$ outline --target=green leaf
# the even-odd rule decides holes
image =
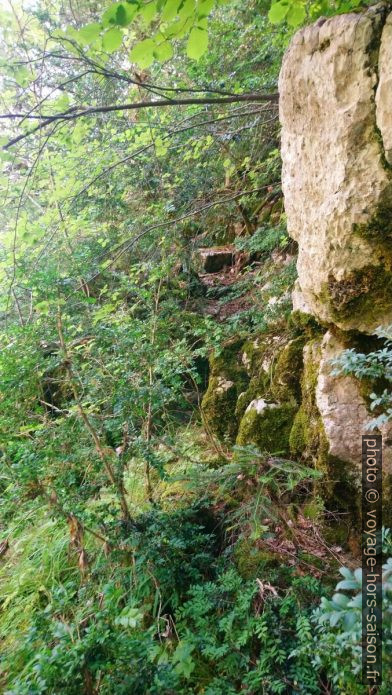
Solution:
[[[154,53],[155,57],[159,62],[163,62],[170,59],[173,54],[173,50],[172,45],[169,41],[165,41],[155,48]]]
[[[164,7],[162,12],[161,17],[162,22],[169,22],[173,20],[177,16],[178,10],[179,5],[181,0],[167,0]]]
[[[185,0],[185,1],[178,13],[181,22],[193,15],[195,8],[195,0]]]
[[[157,7],[156,2],[149,2],[148,4],[144,5],[142,9],[140,10],[140,14],[143,20],[145,26],[149,26],[157,11]]]
[[[336,587],[336,589],[346,589],[344,590],[358,589],[358,583],[356,580],[352,579],[350,580],[343,580],[338,583]]]
[[[50,306],[50,302],[45,300],[38,302],[35,306],[35,310],[42,314],[47,315],[49,314]]]
[[[122,42],[123,35],[120,29],[116,27],[114,27],[105,32],[103,39],[103,43],[102,41],[103,48],[106,52],[111,53],[117,50],[121,46]]]
[[[78,32],[80,43],[88,45],[98,38],[101,31],[101,25],[97,23],[91,23],[81,28]]]
[[[132,50],[130,54],[130,59],[137,64],[141,68],[147,68],[153,63],[154,59],[154,52],[157,47],[155,43],[152,39],[145,39],[145,40],[137,44]]]
[[[197,10],[198,12],[198,17],[205,17],[209,15],[214,6],[214,0],[203,0],[198,6]]]
[[[16,71],[13,76],[18,85],[25,87],[35,79],[35,74],[32,74],[29,69],[23,66]]]
[[[341,608],[345,608],[346,607],[348,602],[349,602],[349,597],[343,594],[337,593],[335,593],[332,598],[333,603]]]
[[[191,31],[187,44],[186,50],[187,54],[190,58],[195,60],[199,60],[202,55],[206,52],[208,45],[208,34],[205,30],[194,27]]]
[[[286,16],[289,10],[289,4],[282,2],[277,2],[272,5],[269,11],[268,16],[270,23],[276,24],[282,22]]]
[[[102,22],[104,26],[110,26],[112,25],[124,27],[130,23],[138,10],[138,4],[117,2],[110,6],[105,12],[102,17]]]
[[[287,14],[286,19],[287,23],[291,26],[295,27],[300,25],[304,21],[306,16],[306,12],[305,8],[302,4],[298,3],[291,4],[291,6]]]
[[[348,604],[348,607],[357,608],[362,608],[362,593],[358,593]]]

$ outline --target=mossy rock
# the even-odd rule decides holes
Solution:
[[[320,414],[317,408],[315,392],[317,383],[321,344],[316,338],[307,343],[301,379],[301,405],[295,416],[289,438],[290,450],[294,456],[312,460],[313,463],[316,463],[321,449],[325,449],[325,435]]]
[[[355,314],[358,318],[358,325],[364,322],[372,326],[381,322],[380,317],[388,315],[392,316],[392,262],[376,265],[369,265],[354,272],[349,273],[345,278],[338,280],[331,274],[322,291],[322,301],[329,307],[331,314],[337,322],[350,319]]]
[[[268,350],[270,343],[270,341],[264,336],[246,341],[242,347],[242,361],[247,370],[248,374],[252,376],[259,372],[262,368],[262,364]]]
[[[247,390],[241,393],[238,398],[236,406],[236,417],[241,420],[248,406],[253,400],[262,398],[271,399],[271,377],[267,372],[261,369],[260,373],[252,377],[249,383]]]
[[[305,343],[305,338],[301,336],[290,341],[281,352],[277,361],[274,371],[271,387],[271,391],[273,398],[280,402],[292,402],[299,403],[301,396],[301,385],[300,380],[303,367],[303,350]]]
[[[238,423],[235,412],[238,394],[237,388],[234,382],[219,376],[210,377],[208,388],[202,400],[202,413],[206,423],[213,433],[222,440],[226,438],[230,440],[234,439],[237,431]]]
[[[312,465],[323,474],[322,478],[314,483],[313,495],[320,497],[327,511],[345,515],[342,522],[337,523],[338,515],[333,523],[339,538],[345,535],[347,541],[347,529],[359,520],[359,498],[357,485],[358,473],[353,465],[330,455],[328,442],[321,416],[318,410],[316,400],[316,390],[320,359],[320,340],[314,339],[307,344],[305,351],[304,367],[301,381],[302,397],[301,405],[295,416],[289,437],[290,453],[294,458],[301,458]],[[342,524],[342,530],[337,529]]]
[[[314,337],[321,333],[323,329],[321,326],[313,316],[307,313],[303,312],[299,310],[295,310],[291,312],[288,322],[288,327],[296,333],[302,333],[309,337],[309,338]]]
[[[255,406],[250,405],[241,420],[237,440],[238,445],[254,444],[262,451],[286,455],[289,451],[289,437],[297,407],[291,404],[276,405],[278,404],[269,404],[261,409],[258,405],[261,401],[255,401]]]
[[[249,379],[246,370],[241,361],[241,349],[244,341],[240,339],[235,339],[223,347],[221,353],[210,356],[210,377],[208,387],[202,401],[202,413],[206,424],[219,439],[223,440],[227,438],[231,441],[234,441],[238,428],[239,422],[235,412],[238,396],[247,390]]]

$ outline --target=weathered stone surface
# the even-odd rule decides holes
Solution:
[[[297,294],[297,308],[312,312],[319,320],[334,323],[341,328],[372,332],[378,325],[392,323],[392,255],[389,235],[392,230],[392,174],[386,165],[382,143],[376,123],[375,91],[378,78],[377,65],[378,53],[386,10],[378,6],[362,14],[349,14],[318,21],[295,35],[284,59],[279,82],[282,133],[283,186],[289,233],[299,244],[298,272],[301,295]],[[392,138],[390,127],[391,113],[390,24],[385,26],[385,45],[382,54],[383,80],[378,93],[379,124],[386,142]]]
[[[334,376],[331,360],[339,355],[346,347],[328,331],[323,339],[321,347],[321,357],[316,389],[316,400],[329,446],[329,454],[344,461],[349,461],[361,467],[361,437],[369,431],[369,423],[375,417],[368,412],[365,401],[361,393],[358,380],[350,376]],[[381,428],[384,439],[384,470],[390,472],[392,465],[392,448],[388,443],[392,437],[392,423]]]
[[[224,247],[217,247],[203,248],[199,249],[199,255],[201,260],[203,272],[208,273],[213,273],[221,271],[225,267],[233,265],[234,256],[234,252],[233,248],[229,246]]]
[[[392,165],[392,13],[387,18],[385,26],[383,30],[379,58],[379,82],[376,95],[376,105],[377,125],[380,131],[382,137],[386,160]]]

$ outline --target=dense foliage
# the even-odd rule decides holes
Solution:
[[[324,13],[347,9],[347,4],[301,3],[230,2],[63,2],[48,0],[24,4],[16,1],[0,7],[2,116],[6,116],[2,139],[0,270],[0,636],[2,645],[0,689],[9,695],[68,695],[282,693],[365,693],[358,683],[358,603],[332,589],[345,558],[340,547],[322,540],[323,504],[311,493],[318,474],[300,462],[215,439],[199,405],[208,380],[208,355],[219,354],[230,339],[272,335],[272,328],[296,336],[290,321],[290,291],[295,279],[295,244],[287,236],[282,210],[276,88],[281,58],[293,26]],[[203,271],[199,248],[233,245],[238,261],[216,280]],[[384,352],[346,357],[346,372],[390,364],[390,344]],[[386,612],[386,652],[390,645],[390,613]],[[386,582],[385,603],[390,606],[390,581]],[[345,568],[346,582],[360,581]]]

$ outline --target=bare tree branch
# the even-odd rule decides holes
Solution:
[[[16,113],[1,114],[0,119],[14,119],[18,118],[27,119],[36,119],[41,120],[41,123],[33,129],[10,140],[2,149],[7,149],[18,142],[29,137],[36,132],[55,122],[62,122],[69,121],[86,116],[117,111],[134,110],[138,110],[151,107],[156,108],[171,106],[193,105],[202,104],[206,105],[213,104],[228,104],[242,102],[276,102],[278,99],[278,93],[268,94],[254,94],[241,94],[230,97],[215,97],[195,98],[191,97],[183,99],[166,99],[102,106],[96,106],[84,108],[78,107],[72,107],[66,111],[57,114],[49,115],[32,115]]]

